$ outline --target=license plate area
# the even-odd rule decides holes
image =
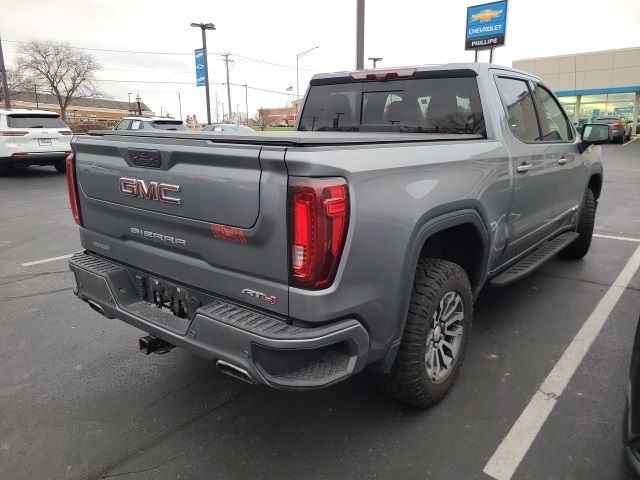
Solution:
[[[38,142],[40,146],[51,146],[52,144],[52,140],[48,138],[44,138],[42,139],[38,139]]]
[[[189,293],[185,288],[158,278],[149,277],[148,283],[149,287],[146,297],[146,301],[153,304],[158,308],[167,311],[180,318],[190,318],[189,306],[188,301],[189,297]]]

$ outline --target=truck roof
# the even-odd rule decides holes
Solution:
[[[16,109],[0,109],[0,114],[29,114],[46,115],[59,116],[58,112],[53,111],[30,109],[18,108]]]
[[[452,73],[457,76],[477,76],[487,74],[489,69],[498,69],[527,75],[538,80],[541,80],[533,74],[509,67],[493,64],[481,62],[466,62],[462,63],[430,64],[411,66],[370,69],[324,73],[314,75],[311,80],[311,85],[325,84],[334,81],[341,81],[348,78],[356,72],[369,72],[379,74],[386,72],[403,71],[411,69],[415,70],[416,76],[423,76],[431,74],[435,77],[442,77],[448,73]]]

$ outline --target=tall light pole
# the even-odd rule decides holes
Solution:
[[[209,86],[208,63],[207,55],[206,36],[206,30],[216,30],[214,23],[191,23],[190,26],[200,28],[202,33],[202,39],[204,62],[205,89],[206,95],[207,119],[208,124],[211,124],[211,118],[210,99]]]
[[[179,104],[179,110],[180,120],[182,120],[182,116],[181,101],[181,92],[177,92]]]
[[[246,121],[247,127],[249,124],[249,118],[248,99],[248,85],[246,84],[242,85],[245,87],[245,95],[246,113]]]
[[[131,116],[131,97],[132,93],[130,91],[128,94],[128,111]]]
[[[356,29],[356,70],[360,70],[364,68],[364,32],[365,10],[365,0],[357,0]]]
[[[375,70],[377,62],[382,61],[383,59],[383,57],[370,57],[367,59],[373,62],[373,67]]]
[[[314,50],[320,48],[319,46],[315,46],[303,52],[297,54],[296,57],[296,95],[298,101],[300,97],[299,92],[299,59]]]

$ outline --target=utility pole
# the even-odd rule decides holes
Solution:
[[[382,61],[383,59],[383,57],[370,57],[367,59],[373,62],[373,69],[377,68],[376,67],[377,62]]]
[[[222,111],[222,123],[224,123],[225,119],[225,112],[224,103],[221,103]]]
[[[364,68],[364,32],[365,10],[365,0],[357,0],[356,29],[356,70],[360,70]]]
[[[217,92],[215,92],[215,107],[216,123],[219,123],[219,104],[217,94]]]
[[[181,92],[177,92],[179,104],[179,110],[180,120],[182,120],[182,116],[181,99]]]
[[[203,57],[205,84],[206,101],[207,113],[207,120],[208,124],[211,124],[210,94],[209,89],[208,59],[207,57],[206,34],[206,30],[216,30],[215,25],[211,23],[191,23],[190,26],[200,28],[202,33]]]
[[[229,59],[230,53],[226,53],[221,55],[224,57],[225,66],[226,70],[226,74],[227,92],[228,96],[229,116],[229,121],[231,121],[231,98],[230,93],[229,72]]]
[[[131,114],[131,94],[133,93],[129,92],[128,95],[128,112],[130,116]]]
[[[2,75],[2,81],[3,93],[5,109],[10,109],[11,107],[10,103],[7,76],[7,72],[5,67],[1,37],[0,40],[0,75]]]
[[[246,113],[246,121],[247,127],[249,124],[249,118],[248,99],[248,85],[246,84],[242,85],[245,87],[245,95]]]

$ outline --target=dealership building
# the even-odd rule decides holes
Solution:
[[[570,118],[577,124],[584,124],[604,115],[622,115],[634,123],[632,132],[639,132],[640,76],[640,47],[549,57],[533,58],[513,61],[513,67],[533,74],[539,77],[555,92]]]

